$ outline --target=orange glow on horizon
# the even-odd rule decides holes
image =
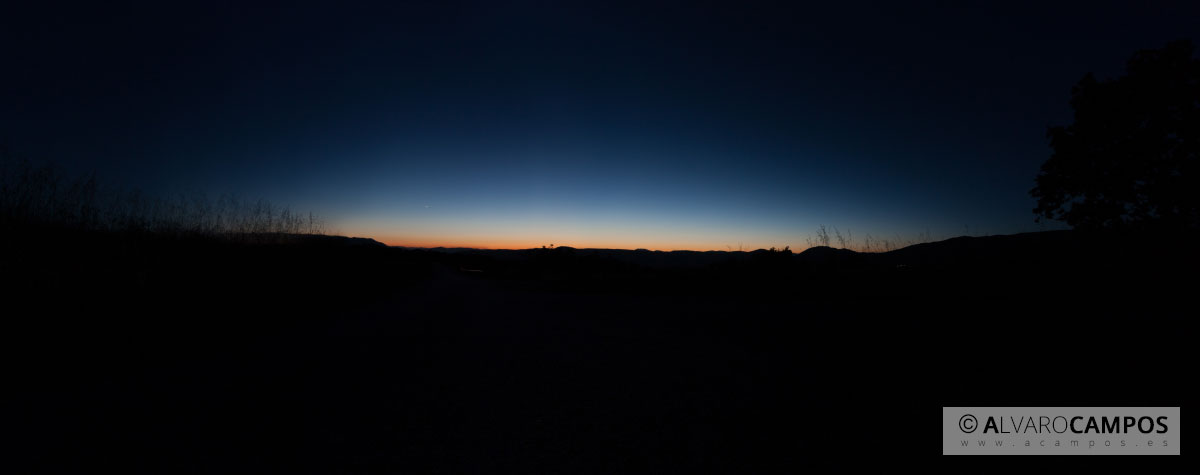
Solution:
[[[611,243],[601,243],[577,244],[568,242],[560,243],[539,243],[535,244],[527,241],[510,241],[498,240],[486,242],[448,240],[438,241],[420,241],[397,239],[373,238],[389,246],[421,248],[466,248],[486,250],[516,250],[548,247],[552,244],[556,247],[570,247],[580,249],[620,249],[627,250],[644,249],[652,251],[724,251],[729,249],[699,248],[682,246],[676,247],[660,247],[654,246]]]
[[[674,229],[626,227],[602,227],[591,229],[556,228],[536,225],[524,226],[505,226],[495,230],[487,229],[482,225],[467,226],[453,225],[437,226],[443,229],[421,229],[417,226],[398,228],[386,223],[356,222],[342,228],[337,234],[368,237],[390,246],[421,248],[466,248],[496,250],[533,249],[552,246],[585,249],[611,249],[665,251],[732,251],[790,247],[797,252],[802,246],[795,239],[783,234],[747,236],[748,240],[722,233],[711,233],[693,229]]]
[[[701,252],[739,250],[736,246],[709,247],[700,245],[673,245],[661,243],[653,244],[648,242],[624,241],[606,241],[602,240],[581,242],[567,240],[563,241],[537,242],[527,239],[506,239],[498,238],[494,239],[450,238],[439,239],[435,238],[412,238],[400,236],[386,236],[350,233],[354,235],[372,238],[389,246],[420,248],[468,248],[486,250],[516,250],[548,247],[552,244],[556,247],[570,247],[580,249],[614,249],[629,250],[644,249],[652,251],[697,251]],[[741,250],[748,251],[775,246],[781,249],[784,245],[746,246]]]

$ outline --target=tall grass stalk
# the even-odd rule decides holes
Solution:
[[[26,226],[44,226],[94,231],[237,237],[308,234],[322,234],[325,228],[322,220],[310,213],[300,213],[264,200],[246,201],[234,195],[225,194],[211,200],[205,193],[181,193],[165,197],[149,196],[138,190],[99,186],[93,173],[69,179],[55,164],[35,164],[27,160],[15,160],[7,156],[0,156],[0,225],[10,228]]]

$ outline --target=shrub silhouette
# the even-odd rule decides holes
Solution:
[[[203,194],[183,194],[165,198],[147,195],[135,190],[99,186],[93,174],[71,178],[50,162],[39,164],[23,159],[14,159],[0,149],[0,225],[12,229],[39,227],[52,227],[78,230],[147,233],[166,235],[213,236],[248,238],[277,235],[323,234],[323,223],[311,213],[299,213],[263,200],[245,201],[231,195],[223,195],[213,201]]]
[[[1072,125],[1049,127],[1047,134],[1054,153],[1042,166],[1031,195],[1039,201],[1034,211],[1039,217],[1064,221],[1075,228],[1196,228],[1200,222],[1200,163],[1200,60],[1192,58],[1193,46],[1189,40],[1170,42],[1164,49],[1139,51],[1128,61],[1125,76],[1112,80],[1097,81],[1090,72],[1072,90],[1071,104],[1075,112]]]

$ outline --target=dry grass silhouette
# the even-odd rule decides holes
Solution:
[[[141,233],[187,236],[205,236],[244,239],[303,234],[323,234],[325,228],[321,219],[311,213],[300,213],[264,200],[245,200],[233,195],[222,195],[213,200],[203,193],[179,194],[167,197],[151,196],[140,191],[101,185],[93,174],[69,177],[52,163],[35,163],[28,160],[0,156],[0,224],[12,228],[33,226],[64,228],[78,230]]]

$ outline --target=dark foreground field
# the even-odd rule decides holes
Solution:
[[[302,473],[629,473],[776,473],[933,465],[936,405],[1182,405],[1188,381],[1197,261],[1192,236],[1092,235],[1068,232],[956,239],[870,256],[822,248],[803,253],[665,253],[561,249],[502,252],[397,249],[337,238],[271,236],[235,240],[47,231],[10,235],[4,243],[4,426],[13,439],[4,458],[24,471],[79,473],[108,471]]]

